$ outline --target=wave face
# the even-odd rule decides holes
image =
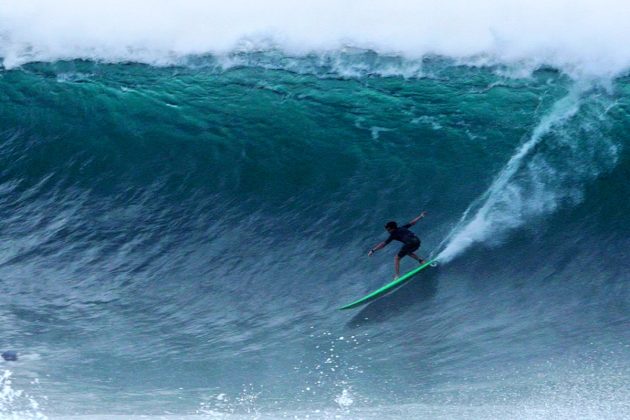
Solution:
[[[0,414],[22,417],[111,414],[176,414],[316,418],[421,418],[622,418],[628,413],[629,335],[630,153],[630,80],[621,76],[602,86],[546,68],[518,78],[503,67],[468,67],[443,56],[414,60],[355,49],[331,55],[289,56],[277,51],[232,54],[235,65],[225,68],[216,57],[198,57],[198,65],[167,67],[76,60],[30,64],[0,73],[0,323],[1,346],[20,352],[20,360],[2,365]],[[383,222],[409,219],[423,209],[430,213],[417,227],[424,257],[440,255],[441,264],[394,293],[352,313],[335,309],[383,284],[392,274],[393,245],[368,260],[364,253],[384,236]]]

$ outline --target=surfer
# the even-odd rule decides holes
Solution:
[[[399,227],[395,221],[391,221],[386,224],[385,228],[388,232],[390,236],[384,241],[379,243],[368,252],[368,256],[372,256],[377,251],[383,248],[393,240],[401,241],[404,245],[401,247],[394,260],[395,274],[394,278],[398,278],[400,270],[400,260],[407,255],[416,260],[421,264],[423,264],[424,260],[414,253],[419,249],[421,242],[417,235],[408,229],[410,227],[416,224],[418,221],[426,216],[427,212],[423,211],[421,214],[403,226]]]

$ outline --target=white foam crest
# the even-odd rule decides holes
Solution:
[[[348,46],[416,58],[431,54],[461,59],[476,58],[476,62],[537,65],[545,64],[560,68],[576,76],[613,76],[630,68],[630,50],[626,47],[630,34],[630,3],[625,0],[504,0],[447,0],[440,2],[429,0],[408,1],[402,0],[305,0],[298,2],[283,0],[256,2],[244,0],[219,1],[189,0],[175,2],[166,0],[115,0],[86,2],[77,0],[4,0],[0,6],[0,56],[5,67],[10,68],[29,62],[79,58],[109,61],[137,61],[155,64],[171,64],[188,55],[225,54],[240,50],[248,51],[274,47],[291,54],[333,51]]]
[[[587,85],[577,85],[566,96],[555,103],[550,111],[539,123],[528,140],[520,146],[483,195],[465,211],[460,220],[440,246],[442,250],[437,258],[447,263],[475,243],[497,244],[511,230],[522,225],[536,216],[549,213],[557,208],[564,199],[579,201],[582,193],[581,188],[584,181],[594,177],[611,165],[615,164],[618,157],[617,148],[608,140],[600,136],[598,124],[589,122],[589,116],[582,116],[576,128],[563,127],[580,109]],[[534,152],[536,148],[552,130],[554,135],[549,148],[553,150],[549,155]],[[598,107],[598,112],[607,113],[611,106]],[[602,123],[601,113],[595,119]]]
[[[0,419],[7,420],[20,420],[31,419],[46,420],[48,417],[41,413],[39,405],[35,399],[21,390],[17,390],[12,387],[12,372],[8,370],[4,370],[0,375]]]

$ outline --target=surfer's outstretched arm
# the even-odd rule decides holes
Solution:
[[[427,214],[426,210],[425,212],[424,210],[420,215],[413,219],[407,224],[411,226],[412,226],[416,224],[420,219],[424,218]]]
[[[387,244],[387,242],[383,241],[374,246],[368,253],[368,256],[372,256],[376,251],[381,249],[385,247]]]

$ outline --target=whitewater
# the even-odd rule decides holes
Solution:
[[[284,2],[118,1],[103,2],[8,0],[0,5],[0,351],[0,405],[0,419],[156,419],[249,418],[614,419],[630,417],[630,262],[630,154],[627,147],[630,129],[630,3],[619,1],[327,1]],[[366,252],[386,235],[382,225],[389,220],[405,222],[424,210],[429,214],[413,228],[423,240],[420,254],[440,262],[394,293],[348,313],[337,309],[391,280],[394,243],[369,259]],[[403,271],[415,267],[404,258]]]

